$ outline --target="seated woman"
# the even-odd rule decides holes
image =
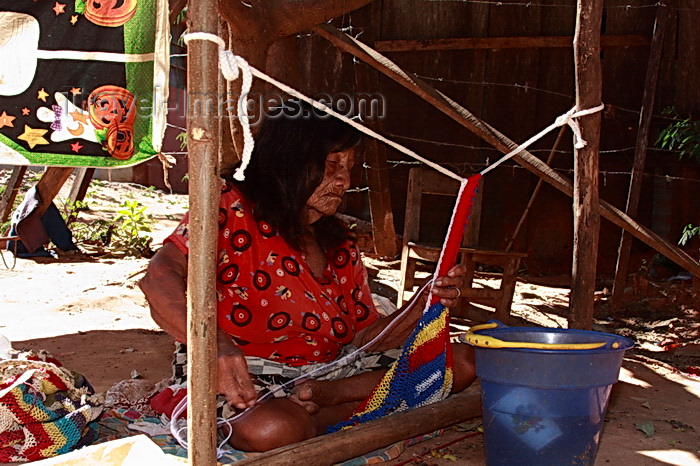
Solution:
[[[347,354],[371,341],[394,319],[381,316],[373,305],[366,271],[350,230],[334,216],[350,183],[350,171],[362,148],[362,135],[347,124],[298,101],[287,101],[280,115],[267,118],[261,126],[244,182],[228,179],[222,189],[219,215],[218,260],[216,286],[218,337],[217,382],[225,418],[235,410],[249,410],[233,422],[232,446],[244,451],[264,451],[325,433],[328,427],[348,418],[379,382],[421,316],[428,293],[367,352],[361,353],[351,365],[344,365],[323,376],[276,392],[274,397],[258,404],[260,395]],[[187,215],[151,261],[140,286],[148,300],[154,320],[180,343],[187,342],[186,289],[189,219]],[[466,388],[475,378],[472,347],[462,344],[453,344],[454,375],[453,392]],[[463,266],[454,266],[445,277],[438,278],[432,291],[447,308],[455,304],[463,281]],[[176,375],[184,376],[184,345],[177,356]]]

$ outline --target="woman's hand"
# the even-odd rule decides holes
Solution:
[[[257,395],[250,375],[248,372],[247,363],[242,351],[227,337],[220,332],[218,341],[219,345],[217,361],[217,392],[223,394],[231,405],[238,409],[245,409],[254,405],[256,401]]]
[[[440,302],[446,307],[450,308],[456,305],[457,301],[461,294],[460,288],[463,286],[466,269],[464,265],[458,264],[451,268],[445,276],[439,277],[436,279],[434,285],[431,290],[432,294],[440,298]]]

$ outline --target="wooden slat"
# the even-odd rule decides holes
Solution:
[[[87,168],[83,167],[78,169],[78,170],[69,194],[69,200],[73,203],[84,200],[88,188],[95,172],[95,168]]]
[[[266,452],[235,463],[239,465],[285,466],[299,464],[306,466],[325,466],[360,456],[371,451],[390,445],[395,442],[428,433],[481,415],[481,399],[480,386],[476,381],[472,386],[461,392],[436,403],[387,416],[377,420],[364,423],[352,428],[321,436]]]
[[[636,217],[641,193],[649,136],[649,132],[652,118],[659,71],[663,49],[664,40],[671,16],[670,8],[661,4],[657,9],[657,17],[650,52],[640,113],[634,160],[632,168],[625,212],[632,218]],[[615,305],[619,303],[626,286],[632,243],[633,238],[623,230],[621,235],[616,266],[611,302]]]
[[[15,166],[0,200],[0,222],[4,222],[8,219],[12,212],[13,205],[27,169],[27,166]],[[0,232],[1,235],[4,232]]]
[[[476,50],[480,49],[493,50],[517,49],[556,48],[571,48],[573,43],[573,36],[543,36],[541,37],[486,37],[410,40],[390,40],[374,42],[374,49],[380,52],[436,51],[441,50]],[[601,37],[601,47],[641,47],[648,46],[650,42],[648,36],[629,34],[627,35],[610,35]]]

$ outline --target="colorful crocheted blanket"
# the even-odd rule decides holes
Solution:
[[[332,432],[371,420],[377,419],[386,415],[429,404],[446,398],[450,393],[453,379],[451,346],[449,336],[449,311],[433,295],[416,327],[404,346],[401,354],[372,393],[357,409],[350,419],[330,427],[327,431]],[[463,181],[434,277],[444,276],[455,263],[461,242],[481,176],[477,174]]]
[[[13,462],[32,461],[52,457],[92,443],[97,438],[95,421],[102,412],[102,407],[93,397],[93,389],[82,376],[50,362],[35,360],[11,360],[0,360],[0,462]]]

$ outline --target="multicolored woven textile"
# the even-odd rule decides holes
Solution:
[[[167,2],[163,0],[77,0],[73,2],[39,2],[32,0],[0,0],[0,164],[100,167],[122,167],[144,162],[159,152],[164,132],[169,70],[169,35]]]
[[[93,400],[93,389],[82,376],[71,372],[50,362],[12,359],[0,361],[0,462],[11,462],[32,461],[52,457],[92,443],[97,438],[95,421],[103,411],[101,405]]]
[[[451,390],[453,377],[451,344],[449,338],[449,310],[440,303],[434,295],[427,305],[415,329],[405,344],[400,357],[392,366],[372,393],[358,408],[350,419],[329,428],[329,433],[390,414],[429,404],[446,398]],[[458,252],[481,176],[477,174],[463,181],[434,277],[444,276],[456,261]]]

